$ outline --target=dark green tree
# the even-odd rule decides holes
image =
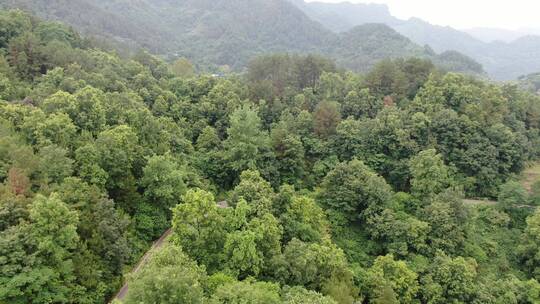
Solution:
[[[366,210],[378,210],[383,209],[391,197],[392,191],[390,187],[385,180],[374,172],[362,162],[357,160],[353,160],[347,163],[341,163],[324,178],[319,196],[319,199],[324,206],[331,209],[344,214],[351,220],[355,220],[362,216]]]

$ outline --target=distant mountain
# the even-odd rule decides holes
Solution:
[[[515,79],[521,75],[532,73],[540,70],[540,39],[531,36],[503,41],[486,42],[470,34],[453,28],[434,25],[417,18],[412,18],[408,20],[403,20],[393,17],[386,6],[382,5],[354,4],[348,2],[338,3],[327,3],[311,2],[307,3],[302,0],[290,0],[312,18],[328,28],[338,32],[350,30],[352,27],[368,23],[384,23],[419,45],[428,45],[437,52],[442,52],[454,50],[466,55],[481,63],[492,78],[500,80]]]
[[[217,0],[69,0],[1,0],[0,5],[4,7],[26,9],[43,18],[63,21],[75,27],[84,33],[114,38],[118,40],[143,47],[157,53],[166,54],[177,53],[194,59],[200,63],[210,62],[220,65],[228,64],[234,66],[244,63],[245,58],[263,51],[287,51],[298,52],[317,51],[326,40],[335,37],[332,33],[287,2],[279,0]]]
[[[338,34],[327,28],[305,11],[309,9],[299,0],[254,0],[47,0],[0,0],[0,8],[20,8],[31,12],[42,18],[64,21],[84,33],[109,39],[131,47],[144,47],[156,53],[169,57],[185,56],[202,68],[212,70],[228,67],[238,70],[242,69],[251,58],[259,54],[275,52],[317,53],[334,58],[343,66],[358,71],[366,71],[380,59],[417,56],[431,59],[444,68],[461,70],[471,59],[459,54],[460,59],[439,56],[431,50],[417,45],[388,26],[368,24],[354,25],[354,18],[363,11],[356,6],[350,6],[349,19],[343,18],[342,24],[335,27],[348,28],[347,32]],[[369,12],[364,15],[366,21],[376,21],[382,18],[393,19],[384,5],[365,5]],[[328,22],[337,18],[331,10],[319,18],[326,18]],[[473,69],[465,72],[482,73],[482,68],[475,64]],[[325,11],[332,6],[322,5],[316,9]],[[371,14],[379,14],[375,19]]]
[[[302,0],[291,0],[294,4],[300,8],[311,18],[321,23],[334,32],[342,32],[347,31],[356,26],[368,23],[379,23],[390,24],[394,22],[395,18],[391,15],[387,6],[383,4],[363,4],[361,3],[355,4],[348,2],[336,3],[314,2],[307,3]]]
[[[426,56],[427,53],[425,49],[413,43],[407,38],[401,35],[386,25],[373,23],[355,27],[350,30],[339,35],[339,39],[335,47],[335,54],[338,62],[345,66],[349,66],[354,70],[362,70],[362,67],[371,65],[372,61],[376,61],[386,58],[395,58],[399,57],[403,54],[410,56],[421,57]]]
[[[513,41],[524,36],[530,35],[534,33],[533,31],[529,32],[524,30],[523,31],[519,30],[510,30],[494,28],[477,27],[473,28],[462,30],[477,39],[487,43],[498,41],[506,42],[508,43]]]
[[[526,36],[540,36],[540,28],[522,28],[515,30],[511,30],[495,28],[489,28],[479,27],[475,28],[462,30],[475,38],[484,42],[488,43],[497,41],[501,41],[509,43]]]

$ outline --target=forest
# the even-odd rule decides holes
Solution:
[[[429,59],[447,70],[477,74],[484,74],[482,66],[471,58],[455,51],[437,53],[423,43],[418,45],[385,24],[362,24],[343,34],[333,33],[323,25],[312,19],[288,0],[93,0],[1,0],[0,8],[19,9],[29,11],[46,20],[59,20],[94,38],[100,45],[124,53],[131,53],[141,47],[170,60],[186,57],[201,71],[226,75],[229,71],[240,72],[244,70],[251,59],[256,56],[278,52],[300,53],[305,55],[316,53],[335,59],[339,66],[359,72],[366,72],[377,62],[385,58],[418,57]]]
[[[522,172],[540,158],[540,96],[512,84],[498,83],[444,70],[426,58],[384,59],[363,75],[342,69],[334,60],[317,55],[280,53],[257,56],[250,60],[244,72],[223,76],[202,74],[184,57],[169,63],[141,49],[130,57],[102,49],[95,41],[58,22],[44,21],[19,10],[0,10],[0,303],[102,303],[319,304],[530,304],[540,303],[540,173],[523,183]],[[151,244],[169,228],[173,230],[165,246],[154,253],[139,272],[131,272]],[[130,289],[124,299],[112,300],[126,279]]]

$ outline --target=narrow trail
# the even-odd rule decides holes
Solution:
[[[149,259],[156,249],[158,249],[162,247],[170,234],[172,233],[172,228],[170,228],[164,232],[160,238],[154,242],[151,248],[146,252],[138,263],[136,267],[131,271],[131,274],[137,273],[141,269],[146,265]],[[122,301],[125,297],[129,289],[128,283],[126,281],[125,283],[115,296],[111,301],[111,302],[115,300]],[[217,203],[218,208],[225,209],[229,208],[229,205],[227,201],[221,201]]]
[[[136,267],[131,271],[132,274],[137,273],[148,261],[152,254],[156,249],[160,248],[164,245],[167,238],[172,232],[172,229],[167,229],[169,230],[165,231],[161,237],[153,243],[152,247],[147,251],[138,263]],[[113,299],[113,300],[117,300],[122,301],[127,294],[129,287],[127,281],[119,291]]]

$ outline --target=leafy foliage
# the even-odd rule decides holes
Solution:
[[[538,277],[538,215],[529,203],[537,198],[536,189],[530,194],[513,180],[527,164],[539,157],[539,97],[505,84],[501,86],[457,74],[440,72],[429,61],[418,59],[384,61],[365,76],[339,70],[331,60],[318,56],[282,55],[254,58],[246,74],[221,77],[185,75],[185,61],[180,72],[146,51],[126,58],[102,50],[59,23],[43,22],[18,11],[0,12],[0,83],[3,87],[0,105],[0,303],[102,303],[110,301],[126,276],[130,285],[126,303],[449,303],[537,303],[540,292]],[[172,234],[164,248],[152,253],[138,272],[126,275],[151,243],[172,225]],[[465,200],[463,198],[499,198],[499,203]]]

